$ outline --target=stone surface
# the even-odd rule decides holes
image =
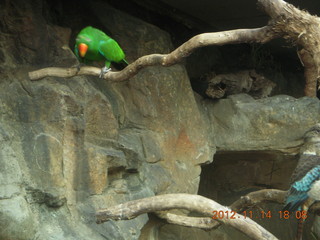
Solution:
[[[168,53],[173,49],[170,36],[160,29],[108,6],[100,1],[90,1],[83,10],[75,5],[64,18],[69,2],[61,3],[60,8],[45,1],[29,1],[15,0],[0,3],[0,166],[0,239],[51,239],[55,240],[96,239],[124,240],[139,239],[211,239],[215,237],[223,239],[233,239],[239,235],[224,228],[208,233],[201,230],[189,229],[166,224],[145,214],[129,221],[111,221],[97,226],[94,216],[96,210],[132,200],[165,193],[198,193],[202,165],[211,163],[217,146],[220,154],[231,154],[234,159],[240,156],[235,151],[270,150],[270,157],[277,159],[279,151],[293,153],[298,152],[299,138],[304,131],[319,119],[319,100],[281,96],[256,101],[247,95],[235,95],[219,101],[205,100],[192,91],[188,75],[184,65],[180,64],[165,68],[157,66],[146,68],[128,82],[112,83],[93,77],[75,77],[67,79],[50,77],[32,83],[27,77],[27,72],[45,66],[72,66],[76,61],[66,43],[72,44],[72,38],[83,25],[92,24],[106,31],[116,39],[125,51],[130,62],[145,54],[156,53]],[[272,163],[264,158],[250,165],[248,169],[253,172],[249,181],[267,185],[270,178],[253,174],[264,167],[269,171]],[[229,176],[233,173],[219,175],[221,179],[227,176],[231,177],[223,190],[241,190],[244,186],[232,184],[238,180]],[[278,172],[271,185],[281,188],[286,186]],[[226,163],[241,167],[241,161],[235,163],[225,158]],[[204,189],[205,193],[209,195],[211,191]],[[72,30],[64,25],[73,26]],[[285,178],[290,173],[286,170]],[[245,167],[241,173],[245,175]]]
[[[36,217],[33,214],[31,210],[29,205],[22,196],[18,196],[5,199],[0,199],[0,210],[1,208],[0,217],[0,228],[1,230],[0,235],[1,239],[15,239],[20,240],[29,239],[33,239],[36,234],[38,225]]]
[[[146,214],[129,221],[109,222],[99,225],[95,224],[94,213],[97,209],[107,207],[127,201],[164,193],[179,192],[197,193],[200,176],[200,164],[211,161],[215,150],[208,140],[209,135],[206,131],[184,67],[180,64],[169,68],[153,67],[143,70],[129,82],[121,83],[109,83],[93,77],[76,77],[68,79],[48,78],[31,83],[26,77],[26,73],[34,68],[40,68],[38,61],[49,65],[72,64],[74,57],[69,55],[65,43],[69,40],[70,30],[60,27],[47,25],[42,16],[37,17],[21,25],[13,22],[6,38],[0,38],[4,43],[28,26],[28,36],[21,35],[22,41],[15,42],[16,48],[20,49],[21,61],[11,52],[11,46],[3,49],[5,72],[1,75],[0,86],[0,160],[2,167],[0,171],[0,207],[1,224],[0,239],[48,239],[48,235],[52,239],[138,239],[142,228],[149,219]],[[129,62],[145,54],[156,52],[167,53],[173,48],[168,34],[157,28],[97,2],[93,2],[91,6],[96,16],[125,49]],[[16,10],[20,13],[19,0],[12,5],[2,9],[10,21],[12,12]],[[36,14],[36,7],[28,1],[22,4],[30,15]],[[10,71],[20,63],[24,63],[20,71]],[[39,45],[43,36],[46,43],[43,47]],[[37,7],[46,9],[42,4]],[[31,48],[32,54],[26,55]]]
[[[320,103],[318,99],[305,97],[297,99],[289,96],[281,95],[263,99],[255,100],[248,95],[244,94],[230,96],[229,98],[218,101],[203,101],[213,126],[215,138],[214,141],[219,151],[264,150],[276,150],[297,153],[299,149],[293,149],[303,142],[301,138],[306,130],[319,121],[320,117]]]

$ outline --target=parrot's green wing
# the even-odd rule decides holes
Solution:
[[[109,39],[105,41],[104,40],[99,43],[99,50],[100,54],[104,56],[108,61],[117,62],[117,63],[121,61],[125,58],[125,54],[124,53],[116,41],[110,38],[111,39]]]

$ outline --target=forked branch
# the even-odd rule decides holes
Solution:
[[[151,212],[164,211],[172,209],[185,209],[197,212],[207,217],[212,217],[212,211],[220,211],[232,213],[231,209],[223,206],[210,199],[198,195],[184,194],[166,194],[132,201],[121,204],[105,209],[98,210],[96,214],[98,224],[112,219],[115,220],[122,220],[134,218],[141,214]],[[237,229],[253,239],[274,239],[278,239],[258,224],[252,220],[234,212],[233,217],[217,219],[219,222],[233,227]],[[203,218],[195,218],[201,225],[212,224],[211,220]],[[182,216],[178,216],[179,220],[182,221]],[[186,221],[190,220],[190,217],[186,217]]]
[[[266,202],[272,202],[276,203],[283,204],[287,192],[285,191],[274,189],[265,189],[249,193],[247,195],[243,196],[228,207],[233,211],[240,213],[247,209],[256,207]],[[162,212],[160,213],[156,213],[157,216],[164,219],[170,223],[184,226],[200,228],[205,229],[211,229],[216,228],[222,224],[211,218],[207,217],[191,217],[178,215],[166,212]]]
[[[105,74],[104,78],[109,81],[123,81],[128,80],[135,75],[142,69],[148,66],[153,66],[157,65],[166,66],[170,66],[179,62],[184,58],[190,55],[195,50],[201,47],[213,45],[220,45],[240,43],[251,43],[256,42],[263,43],[268,41],[275,37],[275,35],[270,33],[270,27],[262,27],[264,28],[250,29],[243,29],[212,33],[205,33],[197,35],[186,42],[169,54],[153,54],[144,56],[139,58],[124,69],[122,71],[116,72],[111,71]],[[100,68],[84,66],[78,72],[77,68],[55,68],[51,67],[29,72],[29,78],[32,80],[39,80],[47,76],[64,77],[71,77],[79,75],[87,75],[100,76]]]
[[[186,42],[169,54],[152,54],[141,57],[121,71],[117,72],[109,72],[103,77],[107,80],[112,81],[123,81],[128,80],[139,72],[143,68],[156,65],[169,66],[178,63],[184,58],[190,55],[195,49],[206,46],[245,43],[265,43],[272,39],[281,37],[287,40],[291,43],[300,47],[300,58],[305,68],[305,81],[306,79],[305,92],[306,96],[316,97],[317,89],[317,84],[320,78],[320,50],[319,46],[320,32],[320,19],[281,0],[258,0],[259,5],[271,18],[267,26],[261,28],[251,29],[242,29],[212,33],[205,33],[197,35]],[[70,77],[78,75],[88,75],[99,76],[101,69],[84,67],[78,71],[74,68],[47,68],[34,71],[29,73],[30,80],[38,80],[47,76],[66,77]]]

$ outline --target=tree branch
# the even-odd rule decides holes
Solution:
[[[261,27],[263,28],[249,29],[241,29],[221,32],[200,34],[195,36],[186,42],[169,54],[153,54],[144,56],[139,58],[124,69],[122,71],[116,72],[111,71],[104,75],[104,79],[111,81],[124,81],[129,79],[138,73],[143,67],[159,65],[164,66],[170,66],[179,62],[184,58],[188,56],[198,48],[213,45],[220,45],[240,43],[252,43],[250,42],[262,43],[266,42],[277,36],[271,33],[271,27]],[[32,80],[38,80],[48,76],[63,77],[71,77],[79,75],[87,75],[100,76],[100,68],[84,66],[86,67],[81,67],[80,71],[77,71],[77,68],[46,68],[34,71],[29,73],[29,78]]]
[[[253,192],[252,192],[244,196],[243,196],[232,204],[230,206],[231,209],[238,212],[241,212],[247,209],[258,205],[264,202],[273,202],[277,203],[282,204],[284,203],[287,192],[288,191],[284,191],[275,189],[265,189]]]
[[[320,50],[319,46],[320,32],[320,19],[307,13],[282,0],[258,0],[258,4],[271,18],[268,25],[262,28],[250,29],[242,29],[212,33],[205,33],[197,35],[186,42],[169,54],[153,54],[141,57],[121,71],[117,72],[109,72],[103,77],[107,80],[112,81],[124,81],[129,79],[138,73],[144,67],[157,65],[166,66],[170,66],[179,62],[184,58],[190,55],[195,49],[206,46],[245,43],[265,43],[275,38],[282,37],[288,40],[295,45],[302,47],[305,51],[300,51],[301,59],[305,68],[305,80],[306,78],[305,93],[306,96],[316,97],[317,89],[317,84],[320,80]],[[88,75],[99,76],[101,69],[84,67],[78,71],[74,68],[46,68],[28,73],[31,80],[38,80],[47,76],[66,77],[70,77],[78,75]]]
[[[242,212],[247,209],[256,207],[260,204],[266,202],[273,202],[278,203],[282,205],[284,203],[287,192],[288,191],[284,191],[275,189],[265,189],[252,192],[242,197],[229,206],[229,213],[231,213],[231,210],[237,212]],[[156,210],[151,209],[147,212],[153,212],[159,217],[165,220],[169,223],[175,224],[188,227],[193,227],[210,230],[218,227],[223,223],[217,221],[212,218],[213,215],[211,211],[208,217],[193,217],[175,214],[164,211],[156,212]],[[320,208],[320,202],[312,205],[309,211],[314,212],[319,214]],[[102,213],[103,217],[102,222],[109,220],[108,215],[103,215],[107,213],[105,213],[105,209],[97,211],[97,222],[99,222],[98,214]],[[188,204],[184,207],[180,207],[191,211],[195,210],[190,209]],[[200,212],[204,215],[208,213],[205,209]],[[216,203],[219,208],[214,210],[219,211],[225,211],[220,209],[220,205]],[[211,202],[213,200],[207,199]],[[134,218],[140,214],[135,215]],[[176,195],[175,193],[170,195]]]
[[[301,48],[299,52],[301,62],[302,60],[305,72],[305,78],[306,82],[304,92],[306,96],[316,97],[317,93],[317,83],[319,86],[320,74],[320,50],[319,46],[320,32],[320,18],[316,16],[311,16],[308,12],[301,10],[282,0],[258,0],[259,5],[271,18],[269,25],[273,27],[273,32],[277,33],[282,37],[290,42],[294,45],[297,45]]]
[[[211,230],[221,225],[220,223],[216,221],[211,217],[193,217],[182,215],[180,215],[168,212],[162,212],[164,211],[160,212],[156,212],[155,214],[160,218],[161,218],[165,220],[169,223],[178,225],[182,226],[199,228],[209,230]]]
[[[249,208],[255,207],[264,202],[273,202],[283,204],[287,193],[287,191],[285,191],[274,189],[265,189],[253,192],[252,192],[240,198],[228,207],[235,212],[240,212],[240,213]],[[184,226],[200,228],[205,229],[211,229],[216,228],[222,224],[208,217],[193,217],[183,216],[171,213],[165,212],[161,212],[156,214],[157,216],[168,221],[170,223]]]
[[[166,194],[128,202],[105,209],[98,210],[96,214],[97,219],[97,223],[102,223],[111,219],[116,220],[131,219],[136,217],[141,214],[149,212],[162,211],[173,209],[186,209],[200,213],[208,217],[212,217],[213,210],[227,212],[231,213],[231,209],[223,206],[211,200],[201,196],[188,194]],[[237,229],[253,239],[277,239],[271,234],[254,221],[236,213],[233,218],[218,218],[217,221],[233,227]]]

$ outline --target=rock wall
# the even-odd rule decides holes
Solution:
[[[110,83],[94,77],[76,77],[68,79],[48,78],[33,83],[26,77],[29,70],[39,67],[37,58],[60,64],[70,59],[69,67],[76,61],[69,51],[61,49],[68,40],[60,34],[69,30],[46,24],[40,15],[29,23],[32,30],[32,41],[21,36],[22,43],[16,40],[16,46],[25,60],[20,63],[10,51],[12,46],[3,49],[4,61],[0,84],[0,121],[0,159],[1,163],[0,200],[1,207],[0,222],[0,239],[55,239],[138,239],[141,229],[148,220],[147,214],[130,221],[112,222],[96,225],[94,215],[95,210],[131,200],[163,193],[180,192],[197,193],[200,177],[200,164],[211,161],[215,151],[193,95],[185,68],[179,64],[168,68],[151,67],[141,71],[136,77],[125,83]],[[124,14],[100,3],[91,3],[96,15],[126,50],[129,62],[151,52],[168,53],[172,48],[169,35],[156,27]],[[10,26],[14,29],[1,39],[3,44],[15,39],[17,33],[22,35],[23,28],[19,24]],[[37,50],[43,35],[48,39],[46,55]],[[36,9],[31,3],[23,3],[30,15],[35,14]],[[9,12],[14,10],[11,5],[4,11],[8,20],[13,19]],[[23,45],[24,40],[34,49],[31,56],[26,53],[31,47]],[[60,37],[56,39],[47,37],[47,31]],[[14,71],[23,62],[22,70]],[[57,28],[57,33],[49,31]],[[29,28],[26,33],[31,34]]]
[[[76,77],[65,79],[50,77],[31,83],[26,72],[45,66],[71,66],[77,62],[67,45],[76,33],[65,27],[54,25],[58,22],[52,13],[63,14],[64,5],[52,7],[47,1],[15,1],[0,2],[0,167],[0,239],[28,240],[33,239],[125,239],[186,239],[183,234],[195,238],[207,239],[216,234],[225,239],[229,239],[225,232],[209,233],[197,229],[188,230],[164,223],[145,214],[129,221],[109,222],[100,225],[96,225],[94,214],[96,210],[131,200],[166,193],[198,193],[202,165],[212,162],[217,145],[218,151],[257,150],[284,151],[296,154],[298,142],[294,140],[319,119],[319,100],[304,98],[297,100],[290,97],[278,97],[256,101],[246,95],[235,96],[218,101],[205,100],[193,93],[185,67],[181,64],[166,68],[156,66],[144,69],[128,82],[112,83],[93,77]],[[167,53],[173,49],[169,35],[158,28],[112,8],[101,1],[92,1],[86,10],[93,18],[84,17],[88,24],[96,24],[107,31],[117,40],[125,51],[130,62],[143,55],[151,53]],[[74,18],[70,15],[68,23],[79,28],[83,21],[80,16]],[[73,13],[80,8],[74,7]]]
[[[278,150],[282,152],[293,153],[298,153],[299,144],[302,144],[302,137],[306,130],[320,120],[320,109],[319,100],[307,97],[303,97],[298,99],[284,95],[280,95],[268,98],[258,100],[254,100],[251,96],[244,94],[238,94],[217,102],[207,101],[203,101],[214,128],[215,136],[214,142],[219,151],[267,150]]]

